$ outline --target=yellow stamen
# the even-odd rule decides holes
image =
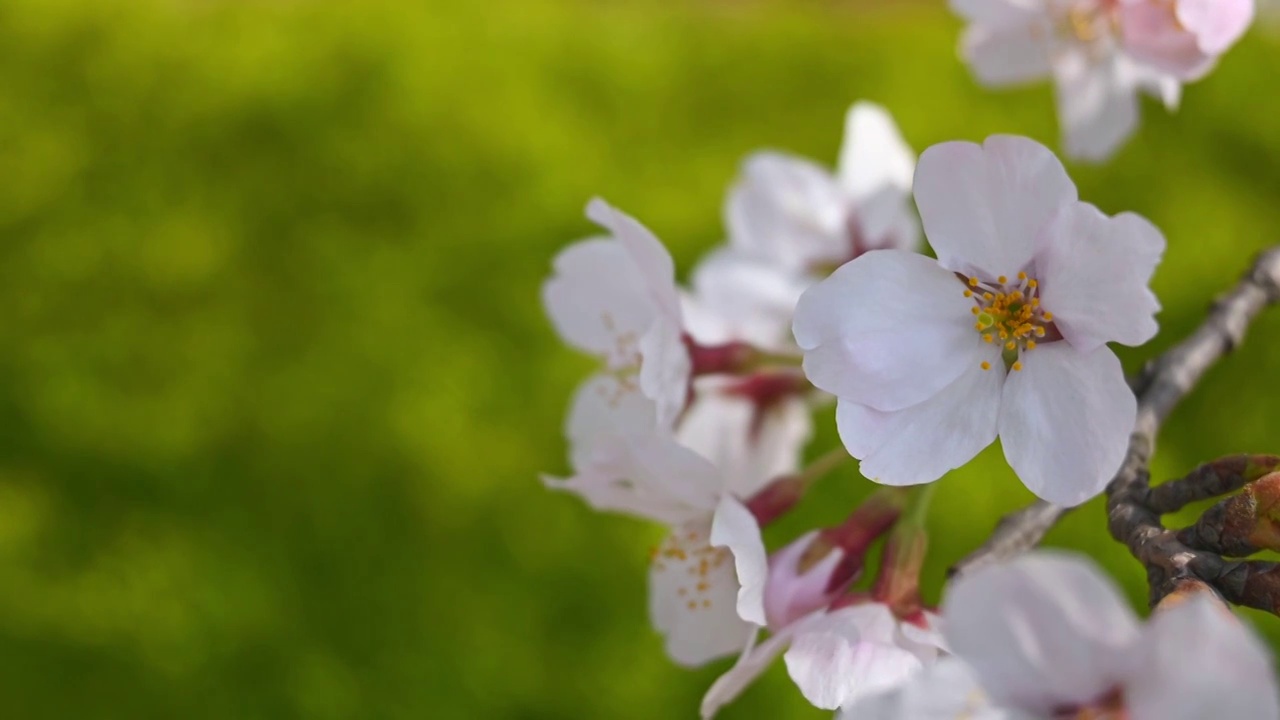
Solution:
[[[1025,272],[1019,272],[1017,276],[1019,280],[1026,280],[1027,276]]]
[[[1043,313],[1044,320],[1048,322],[1053,322],[1053,314],[1047,311]]]
[[[1007,283],[1007,277],[1002,275],[998,277],[998,283],[1003,284]]]
[[[980,283],[976,277],[970,277],[968,280],[968,284],[972,287],[975,287]]]
[[[1018,362],[1014,362],[1011,368],[1015,371],[1021,371],[1022,367],[1022,363],[1020,361]]]
[[[989,302],[993,301],[995,298],[993,294],[989,292],[985,292],[983,295],[983,299]]]
[[[1028,287],[1032,289],[1034,289],[1038,287],[1038,283],[1036,279],[1031,279],[1028,283]]]
[[[987,343],[991,343],[993,342],[993,338],[990,334],[985,334],[981,337],[983,337],[983,341]]]
[[[966,289],[964,292],[964,297],[968,298],[972,297],[973,293],[971,290]]]
[[[980,331],[984,329],[984,325],[983,324],[979,322],[980,323],[975,323],[974,327],[976,331],[977,330]]]
[[[1011,340],[1005,344],[1005,349],[1010,350],[1015,350],[1017,343]]]
[[[971,308],[971,310],[972,314],[976,316],[980,314],[981,311],[979,307],[975,306]]]
[[[984,360],[981,364],[981,368],[985,371],[986,371],[990,370],[991,366],[989,362],[985,361]]]
[[[1033,340],[1028,340],[1026,346],[1026,350],[1032,350],[1036,348],[1036,342]]]

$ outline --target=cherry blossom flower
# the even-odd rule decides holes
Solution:
[[[908,197],[916,158],[885,109],[871,102],[858,102],[847,111],[844,142],[835,174],[806,159],[771,151],[755,153],[744,164],[741,177],[731,191],[724,207],[730,242],[709,254],[693,272],[693,287],[704,303],[726,317],[749,318],[745,339],[769,349],[791,346],[790,323],[796,301],[807,287],[843,263],[869,250],[883,248],[916,249],[921,233]]]
[[[607,391],[618,401],[637,391],[656,402],[656,422],[669,428],[683,408],[690,371],[690,358],[685,345],[679,296],[674,280],[673,259],[658,239],[640,223],[597,198],[588,203],[587,216],[609,231],[611,236],[587,239],[567,247],[554,259],[554,275],[542,287],[544,306],[561,337],[570,345],[601,358],[604,364],[603,377],[610,381]]]
[[[994,87],[1023,84],[1051,75],[1055,84],[1058,110],[1068,156],[1094,161],[1106,159],[1135,130],[1139,113],[1137,94],[1142,90],[1157,96],[1171,110],[1178,106],[1182,83],[1201,79],[1253,21],[1254,0],[951,0],[951,8],[970,23],[961,42],[961,52],[983,84]]]
[[[1053,720],[1060,718],[1123,717],[1132,720],[1190,720],[1211,717],[1270,720],[1280,717],[1280,696],[1267,647],[1213,597],[1198,594],[1157,614],[1142,628],[1117,588],[1091,563],[1079,557],[1041,551],[961,578],[950,591],[943,610],[949,647],[966,666],[948,661],[895,695],[859,705],[859,718],[951,719],[963,708],[978,717]]]
[[[764,591],[764,609],[771,635],[764,642],[749,644],[733,667],[714,683],[703,698],[701,710],[704,719],[713,716],[722,706],[732,701],[781,654],[791,677],[806,698],[818,708],[835,709],[900,684],[936,660],[943,647],[939,617],[921,608],[916,585],[923,556],[923,536],[913,531],[897,532],[889,541],[880,575],[872,594],[843,594],[860,573],[866,549],[898,519],[902,497],[874,496],[839,527],[809,533],[771,556]]]
[[[1026,138],[993,135],[983,146],[962,142],[943,143],[924,151],[915,178],[915,199],[937,260],[900,250],[870,251],[805,292],[797,308],[794,329],[809,380],[838,397],[837,424],[842,439],[868,478],[890,485],[929,483],[965,463],[1000,435],[1005,457],[1026,486],[1041,498],[1062,505],[1076,505],[1098,494],[1121,464],[1136,413],[1136,401],[1107,342],[1138,345],[1155,335],[1158,302],[1147,286],[1165,245],[1161,233],[1145,219],[1127,212],[1110,218],[1082,201],[1060,162],[1046,148]]]
[[[575,474],[567,479],[543,478],[549,487],[576,493],[596,509],[622,512],[669,525],[672,531],[653,553],[649,577],[651,622],[665,636],[667,653],[681,665],[695,666],[739,650],[755,623],[764,623],[762,592],[768,564],[758,523],[740,499],[756,489],[722,473],[711,461],[679,443],[671,435],[654,429],[636,430],[655,412],[650,402],[637,395],[622,406],[588,388],[578,394],[567,432],[578,451],[573,456]]]

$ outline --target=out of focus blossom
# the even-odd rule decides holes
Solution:
[[[1120,466],[1136,414],[1136,401],[1107,342],[1139,345],[1155,335],[1158,303],[1147,286],[1165,246],[1161,233],[1145,219],[1127,212],[1111,218],[1077,199],[1077,191],[1058,159],[1045,147],[1023,137],[993,136],[982,145],[955,141],[934,146],[922,154],[915,180],[915,199],[937,260],[902,250],[870,251],[806,292],[797,307],[794,328],[810,381],[838,397],[837,423],[842,440],[869,479],[897,486],[930,482],[965,463],[1000,435],[1006,458],[1026,486],[1044,500],[1074,506],[1098,494]]]
[[[1040,552],[966,575],[950,590],[944,608],[945,636],[956,659],[944,661],[897,691],[858,703],[845,718],[863,720],[951,720],[957,716],[997,720],[1058,720],[1062,718],[1126,718],[1130,720],[1202,720],[1206,718],[1273,720],[1280,716],[1280,692],[1266,645],[1212,596],[1199,595],[1158,612],[1145,627],[1140,626],[1119,590],[1091,563],[1079,557]]]
[[[982,84],[994,87],[1023,84],[1050,77],[1054,80],[1058,112],[1068,156],[1096,161],[1108,158],[1136,128],[1139,115],[1138,93],[1147,92],[1161,99],[1170,110],[1178,106],[1182,84],[1203,78],[1253,21],[1254,0],[951,0],[951,7],[969,23],[961,43],[961,52]]]
[[[672,258],[660,241],[645,226],[597,198],[589,203],[586,214],[611,234],[582,241],[565,248],[554,260],[554,275],[542,286],[543,305],[561,337],[570,345],[601,358],[604,366],[596,386],[599,391],[608,393],[614,402],[623,402],[628,395],[639,393],[655,402],[655,421],[669,427],[683,408],[691,363],[683,338],[683,323]]]

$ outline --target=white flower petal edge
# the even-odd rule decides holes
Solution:
[[[958,658],[946,657],[924,670],[899,688],[868,697],[845,707],[837,716],[837,720],[983,720],[1041,720],[1033,716],[1014,711],[996,708],[989,703],[972,670]]]
[[[868,253],[845,265],[803,294],[797,307],[793,327],[797,343],[805,351],[804,372],[816,386],[840,397],[884,411],[901,410],[927,400],[959,377],[969,365],[978,366],[986,349],[977,341],[969,306],[954,275],[926,256],[899,250],[881,250]]]
[[[750,511],[739,501],[728,495],[721,498],[714,515],[710,535],[710,546],[728,548],[733,555],[736,575],[739,586],[736,605],[737,613],[742,619],[759,626],[766,625],[763,596],[768,570],[767,556],[759,525]]]
[[[883,412],[843,399],[838,400],[836,417],[839,434],[849,453],[862,461],[861,474],[875,482],[890,485],[912,485],[930,482],[965,464],[996,439],[1003,377],[999,372],[985,371],[974,362],[963,374],[935,396],[911,407],[892,412]],[[986,345],[990,363],[997,366],[1001,363],[999,348]]]
[[[1158,328],[1154,315],[1161,307],[1148,285],[1165,247],[1164,237],[1157,228],[1144,218],[1129,212],[1110,218],[1087,203],[1074,203],[1064,208],[1044,229],[1042,244],[1045,249],[1037,259],[1037,270],[1043,286],[1041,297],[1046,307],[1052,309],[1059,330],[1072,346],[1083,352],[1089,352],[1110,341],[1132,346],[1141,345],[1155,336]]]
[[[1088,562],[1072,556],[1043,551],[963,576],[952,586],[943,603],[944,631],[952,650],[970,665],[994,703],[1040,714],[1098,699],[1133,669],[1136,658],[1132,650],[1139,633],[1136,618],[1115,586]]]
[[[1125,698],[1133,720],[1196,720],[1213,717],[1246,720],[1274,720],[1280,716],[1280,692],[1269,650],[1243,623],[1213,598],[1198,596],[1155,615],[1146,628],[1140,646],[1139,672],[1125,685]]]
[[[1099,494],[1121,466],[1136,418],[1137,402],[1126,382],[1119,361],[1111,350],[1103,346],[1089,353],[1078,352],[1063,341],[1042,346],[1032,352],[1021,371],[1010,373],[1005,383],[999,422],[1004,456],[1024,484],[1040,498],[1064,506],[1076,506]]]
[[[720,709],[734,700],[757,678],[766,671],[773,662],[786,648],[792,638],[792,634],[807,620],[800,620],[785,628],[781,629],[759,644],[750,642],[731,669],[718,677],[703,697],[700,709],[700,716],[705,720],[713,717]],[[810,617],[817,617],[820,613]]]
[[[784,660],[791,677],[807,700],[817,707],[832,710],[853,702],[862,697],[884,691],[904,682],[924,667],[924,661],[916,654],[901,646],[897,620],[886,606],[877,602],[837,609],[824,615],[795,632],[790,647],[784,654]]]
[[[903,196],[910,191],[916,158],[887,110],[878,104],[863,101],[854,104],[847,113],[845,133],[838,165],[838,176],[842,186],[856,204],[888,188],[897,189]]]
[[[945,142],[926,149],[921,155],[915,175],[914,193],[926,234],[942,268],[956,272],[989,276],[1012,275],[1025,268],[1039,248],[1039,232],[1062,207],[1079,199],[1077,191],[1058,158],[1044,146],[1024,137],[996,135],[988,138],[981,146],[967,142]]]

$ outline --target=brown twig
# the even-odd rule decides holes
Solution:
[[[1230,292],[1218,299],[1203,324],[1186,339],[1149,363],[1131,383],[1138,401],[1138,412],[1126,459],[1107,489],[1109,527],[1114,538],[1125,543],[1148,570],[1154,604],[1184,578],[1221,578],[1234,588],[1274,586],[1273,597],[1280,601],[1280,568],[1218,567],[1221,572],[1211,575],[1191,571],[1193,565],[1209,563],[1207,559],[1178,555],[1185,548],[1161,525],[1158,512],[1147,505],[1151,492],[1147,470],[1158,430],[1173,408],[1198,382],[1206,371],[1241,342],[1247,328],[1262,309],[1280,299],[1280,245],[1260,253],[1251,269]],[[1069,509],[1039,501],[1002,519],[990,538],[977,550],[951,568],[952,577],[1013,556],[1036,546]],[[1246,594],[1242,588],[1238,594],[1218,585],[1229,601]],[[1173,502],[1171,490],[1158,495],[1162,503]],[[1156,560],[1169,562],[1168,568]]]

